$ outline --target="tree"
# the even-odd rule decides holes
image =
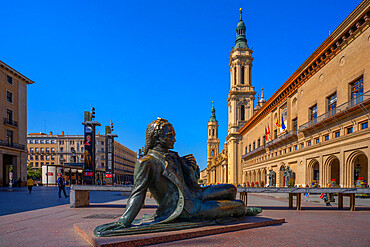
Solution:
[[[32,178],[35,177],[35,173],[34,169],[33,169],[31,164],[28,164],[27,167],[27,176]]]

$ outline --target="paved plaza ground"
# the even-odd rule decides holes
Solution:
[[[302,195],[302,211],[288,209],[287,195],[281,194],[249,194],[248,199],[249,206],[260,206],[264,210],[258,217],[273,218],[285,218],[286,223],[280,225],[257,228],[161,244],[155,246],[370,246],[370,236],[368,232],[370,220],[370,199],[356,198],[356,212],[351,212],[347,210],[338,210],[334,202],[332,207],[326,207],[318,195],[310,195],[307,199]],[[111,217],[112,221],[116,220],[123,212],[127,197],[121,196],[119,192],[91,192],[91,206],[84,208],[69,208],[69,198],[58,198],[58,189],[54,187],[34,187],[33,193],[29,195],[26,188],[0,188],[0,246],[89,246],[88,242],[73,230],[73,224],[83,222],[93,222],[93,216],[104,216]],[[139,214],[149,214],[155,211],[154,199],[146,198],[146,206]],[[349,201],[346,197],[344,203],[348,210]]]

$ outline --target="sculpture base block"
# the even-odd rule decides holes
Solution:
[[[74,229],[93,246],[139,246],[169,242],[180,240],[193,238],[229,232],[242,230],[259,227],[275,225],[281,224],[285,222],[285,219],[276,219],[266,218],[259,216],[248,216],[236,221],[226,224],[202,227],[183,230],[144,234],[110,237],[96,237],[93,233],[96,226],[111,222],[111,220],[96,220],[87,222],[83,222],[74,224]]]

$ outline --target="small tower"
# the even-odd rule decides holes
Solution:
[[[213,158],[218,155],[219,151],[219,147],[218,128],[218,122],[216,119],[215,112],[214,103],[212,100],[212,105],[210,121],[209,119],[208,124],[208,132],[207,151],[207,165],[209,166],[211,163]]]

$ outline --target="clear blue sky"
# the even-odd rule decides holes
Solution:
[[[211,101],[215,100],[216,114],[219,124],[220,151],[227,135],[227,98],[229,90],[229,56],[235,40],[235,29],[239,19],[239,8],[244,7],[243,15],[249,47],[253,47],[253,85],[258,93],[264,88],[265,99],[269,98],[346,17],[361,1],[314,0],[296,1],[198,1],[123,1],[4,1],[0,2],[2,25],[0,35],[0,59],[37,83],[28,86],[28,132],[48,132],[74,134],[83,134],[83,112],[89,110],[92,103],[96,110],[96,120],[104,125],[98,129],[103,133],[111,118],[120,143],[136,151],[144,145],[146,126],[159,116],[170,120],[177,132],[175,148],[181,155],[193,153],[201,169],[206,168],[207,123],[210,117]]]

